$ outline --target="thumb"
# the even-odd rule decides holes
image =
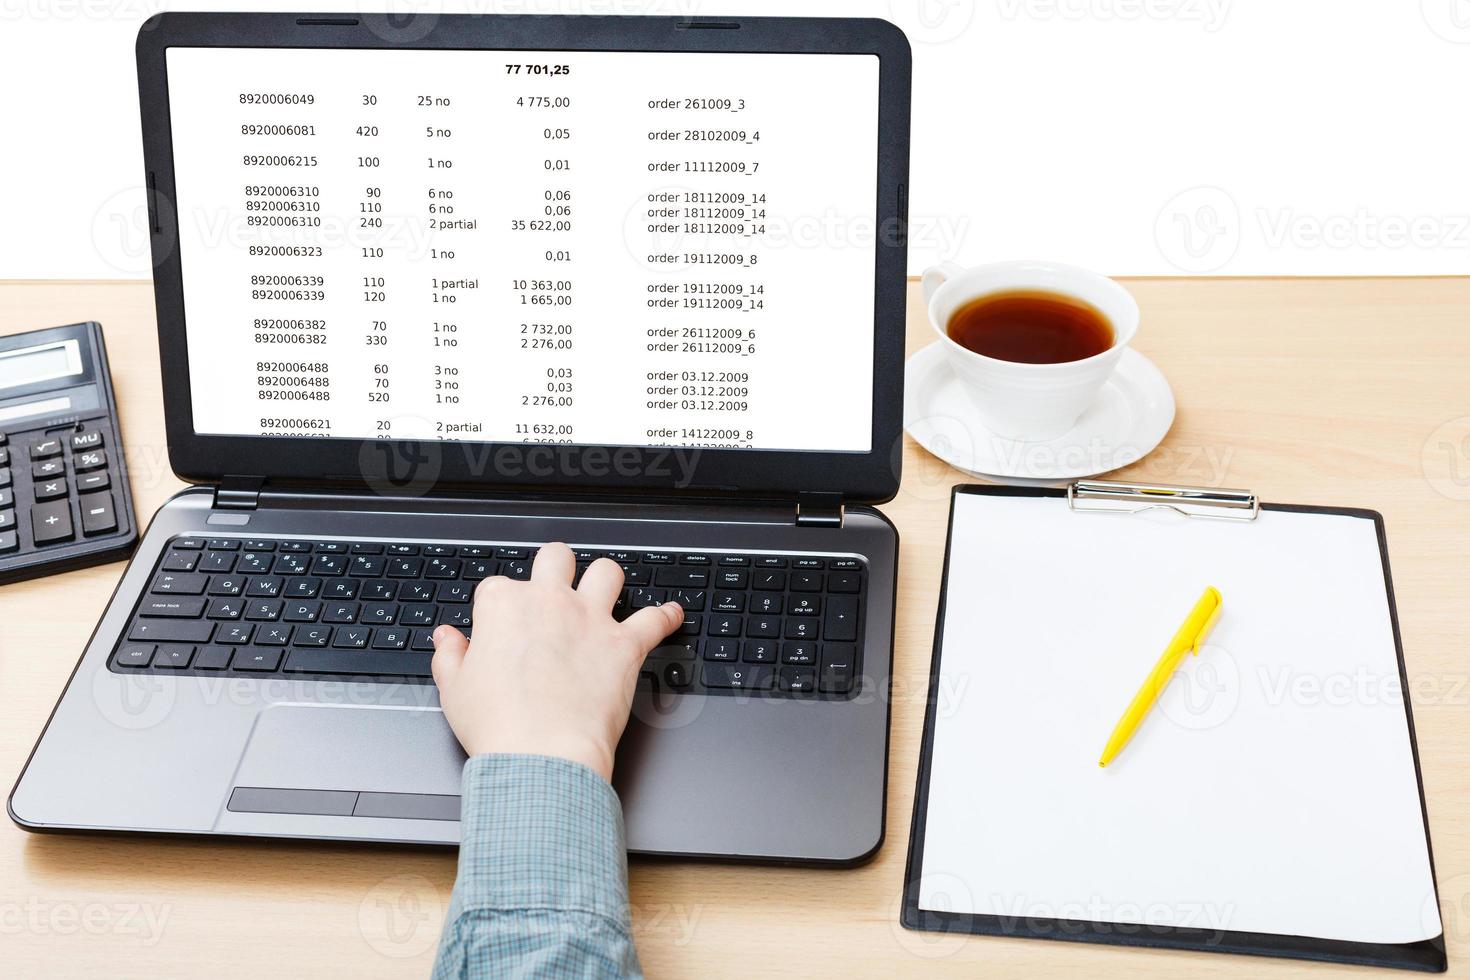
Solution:
[[[656,606],[651,606],[639,609],[626,619],[622,625],[623,629],[632,634],[640,651],[640,656],[649,652],[681,625],[684,614],[682,608],[677,603],[669,602]]]
[[[463,633],[456,628],[446,624],[437,628],[432,635],[435,650],[431,663],[431,668],[436,685],[442,689],[452,684],[460,669],[469,644]]]

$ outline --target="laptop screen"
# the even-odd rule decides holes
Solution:
[[[879,58],[862,54],[181,47],[167,51],[178,232],[195,430],[209,434],[709,447],[864,453],[872,450]]]

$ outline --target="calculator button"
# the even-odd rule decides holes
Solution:
[[[5,510],[0,510],[0,530],[14,527],[16,523],[15,514],[13,510],[7,509]]]
[[[12,482],[11,471],[9,467],[0,467],[0,487],[9,487]]]
[[[0,488],[0,508],[11,507],[14,501],[13,489],[7,488]]]
[[[9,449],[4,447],[0,447],[0,465],[9,465],[10,460],[9,455]]]
[[[107,463],[106,452],[102,450],[92,450],[78,453],[74,457],[73,466],[76,471],[92,470],[105,467]]]
[[[78,452],[91,449],[97,449],[103,447],[103,435],[101,431],[94,430],[74,433],[71,438],[71,446],[73,450]]]
[[[7,553],[18,549],[18,539],[17,532],[13,530],[0,531],[0,553]]]
[[[77,493],[86,493],[106,489],[110,486],[110,475],[106,470],[98,472],[79,474],[76,478]],[[187,547],[182,541],[187,539],[175,543],[177,547]],[[199,539],[192,539],[197,542],[199,547],[204,543]]]
[[[67,496],[68,488],[64,477],[53,480],[35,483],[35,497],[38,502],[50,500]]]
[[[39,545],[70,540],[74,535],[68,501],[64,499],[32,506],[31,511],[32,534],[35,543]]]
[[[62,448],[60,439],[50,438],[33,443],[30,448],[30,458],[34,460],[57,456],[61,454]]]
[[[83,535],[93,535],[116,531],[117,521],[110,493],[99,493],[86,496],[79,501]]]
[[[34,480],[47,480],[64,474],[64,463],[58,459],[52,459],[33,464],[32,475]]]

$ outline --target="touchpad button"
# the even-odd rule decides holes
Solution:
[[[392,817],[447,820],[457,819],[461,770],[466,757],[438,709],[357,706],[276,704],[263,711],[245,748],[226,809],[230,811]]]

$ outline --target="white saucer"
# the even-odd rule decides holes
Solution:
[[[1129,465],[1153,450],[1168,432],[1175,415],[1175,400],[1166,378],[1151,361],[1130,347],[1119,360],[1117,369],[1101,390],[1098,398],[1068,433],[1048,441],[1024,442],[995,435],[977,418],[972,400],[949,365],[941,344],[936,342],[911,355],[905,369],[904,428],[924,449],[958,469],[983,477],[1047,481],[1056,481],[1100,474]]]

